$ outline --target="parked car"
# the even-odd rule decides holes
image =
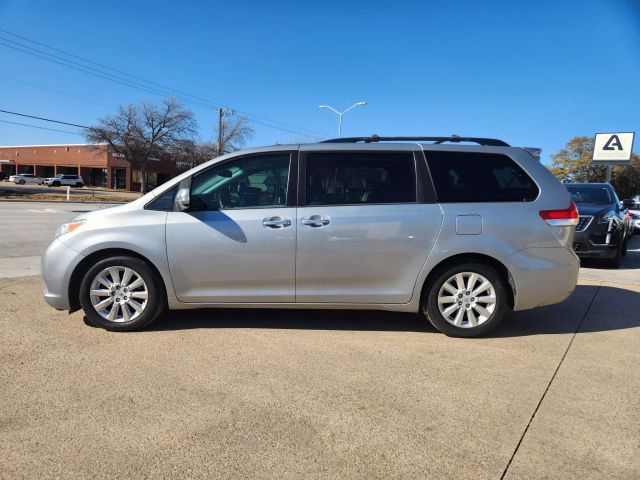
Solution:
[[[622,201],[623,207],[627,208],[627,214],[631,220],[632,232],[638,234],[636,233],[640,233],[640,204],[630,199],[626,199]]]
[[[84,186],[84,181],[82,176],[77,175],[63,174],[59,174],[53,177],[45,179],[44,184],[50,187],[69,186],[80,188]]]
[[[613,187],[607,183],[573,183],[566,186],[578,208],[580,214],[573,245],[574,250],[580,258],[593,258],[600,259],[608,266],[615,268],[620,266],[623,258],[626,254],[627,244],[631,229],[630,221]]]
[[[580,262],[570,247],[579,214],[567,191],[528,149],[511,147],[499,140],[455,137],[371,137],[338,139],[311,145],[283,145],[235,152],[210,161],[183,174],[129,204],[82,214],[60,227],[42,259],[46,301],[55,308],[73,311],[83,308],[89,321],[108,330],[123,331],[144,328],[166,310],[210,307],[257,308],[377,309],[418,313],[447,335],[469,337],[485,334],[497,326],[507,311],[528,309],[563,301],[575,288]]]
[[[27,183],[40,185],[43,184],[44,180],[42,177],[39,177],[32,174],[24,173],[20,173],[22,174],[11,175],[8,180],[17,184],[23,185]]]

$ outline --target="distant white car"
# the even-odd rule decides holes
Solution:
[[[44,179],[44,184],[50,187],[63,186],[67,186],[80,187],[84,186],[84,181],[82,176],[76,175],[64,174],[60,174],[53,177]]]
[[[633,227],[634,227],[634,233],[636,234],[640,234],[640,209],[630,209],[629,208],[628,213],[631,218],[631,222]]]
[[[23,185],[27,183],[42,185],[44,181],[43,177],[34,176],[36,175],[25,173],[20,174],[9,176],[9,181],[18,184]]]

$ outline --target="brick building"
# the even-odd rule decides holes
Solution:
[[[136,162],[129,162],[120,154],[115,153],[105,144],[70,144],[63,145],[0,146],[0,171],[10,174],[19,173],[30,173],[43,177],[52,177],[58,174],[77,174],[82,176],[86,185],[138,191],[140,187],[141,174],[140,167]],[[149,189],[159,185],[173,177],[179,172],[175,162],[165,159],[149,159],[147,163],[147,180]]]

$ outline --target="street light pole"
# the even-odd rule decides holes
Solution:
[[[341,112],[328,105],[320,105],[319,108],[324,109],[329,109],[335,113],[339,116],[338,131],[338,135],[339,139],[341,136],[342,122],[343,116],[351,110],[358,106],[363,106],[367,104],[367,102],[362,101],[354,104],[345,110]]]

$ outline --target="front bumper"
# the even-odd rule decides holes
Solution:
[[[621,235],[614,225],[610,225],[609,222],[600,223],[594,218],[588,226],[582,231],[576,231],[573,244],[573,251],[581,258],[610,258],[615,257],[618,249],[618,242]]]
[[[59,310],[70,310],[69,289],[69,285],[73,271],[83,258],[83,255],[68,247],[56,238],[46,249],[41,258],[42,276],[44,283],[44,290],[43,295],[47,303],[51,306]]]

